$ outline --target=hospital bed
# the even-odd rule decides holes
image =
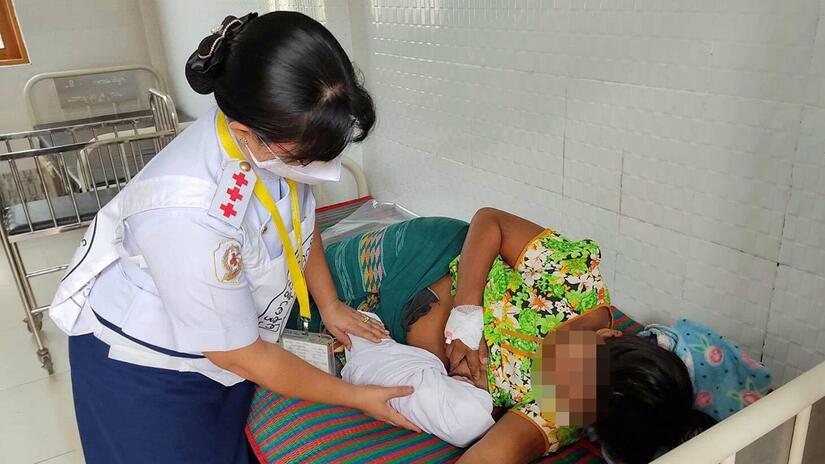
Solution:
[[[268,464],[341,462],[348,463],[448,463],[458,460],[462,451],[429,434],[417,434],[372,419],[355,410],[285,397],[259,387],[254,396],[247,423],[246,433],[252,448],[260,462]],[[825,362],[701,434],[657,459],[653,464],[694,464],[777,463],[802,464],[812,406],[825,396]],[[326,244],[414,217],[412,213],[396,204],[379,202],[367,197],[319,209],[319,221],[323,221],[323,237]],[[535,462],[542,464],[604,464],[598,445],[583,437],[578,442]],[[637,333],[643,326],[620,311],[614,313],[615,327],[627,333]],[[771,453],[781,459],[771,459],[757,449],[741,451],[764,436],[761,448],[784,447]],[[788,440],[772,432],[778,428],[782,432],[791,428]],[[736,461],[740,452],[744,460]]]
[[[41,333],[43,312],[49,307],[37,301],[31,279],[63,271],[68,265],[54,265],[32,270],[25,262],[19,244],[31,240],[52,240],[58,235],[85,227],[100,209],[120,191],[142,167],[176,135],[179,125],[173,100],[163,92],[164,83],[155,71],[145,66],[119,66],[114,67],[39,74],[28,81],[24,90],[31,130],[0,135],[0,209],[1,213],[0,239],[24,308],[26,326],[33,335],[37,348],[37,355],[44,369],[53,374],[53,363]]]

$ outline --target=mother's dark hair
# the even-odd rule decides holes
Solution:
[[[214,93],[218,106],[231,119],[246,125],[266,142],[291,143],[296,147],[291,150],[292,159],[299,161],[328,161],[338,156],[351,141],[360,142],[367,136],[375,121],[375,111],[371,97],[363,86],[347,54],[331,33],[317,21],[298,12],[278,11],[259,16],[255,12],[241,18],[226,17],[220,31],[205,38],[186,63],[186,77],[191,87],[200,94]]]
[[[609,370],[609,386],[606,390],[605,410],[601,412],[596,426],[596,433],[605,450],[616,463],[639,464],[648,463],[660,454],[686,441],[714,424],[714,419],[699,411],[693,409],[694,394],[691,380],[685,365],[675,354],[658,346],[655,342],[635,335],[608,339],[606,344]]]

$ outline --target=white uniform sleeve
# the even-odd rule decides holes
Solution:
[[[178,349],[186,352],[225,351],[250,345],[258,338],[257,315],[249,286],[244,277],[240,252],[242,245],[242,232],[209,216],[202,209],[170,208],[141,213],[126,220],[125,246],[127,250],[143,256],[169,318]]]

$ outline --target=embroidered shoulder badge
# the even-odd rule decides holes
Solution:
[[[240,276],[243,270],[243,263],[239,244],[236,241],[228,240],[220,243],[214,252],[214,260],[213,264],[216,278],[220,282],[225,284],[236,285],[240,284]]]

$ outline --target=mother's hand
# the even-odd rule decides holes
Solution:
[[[450,365],[449,370],[451,374],[464,359],[466,359],[470,374],[475,382],[479,382],[481,379],[488,361],[488,348],[485,340],[482,339],[478,350],[473,350],[457,338],[446,345],[446,353],[449,359]]]
[[[335,302],[325,307],[319,309],[324,325],[331,334],[348,348],[352,347],[348,333],[377,343],[382,339],[388,337],[389,333],[385,328],[381,322],[357,312],[346,304],[337,300]]]

